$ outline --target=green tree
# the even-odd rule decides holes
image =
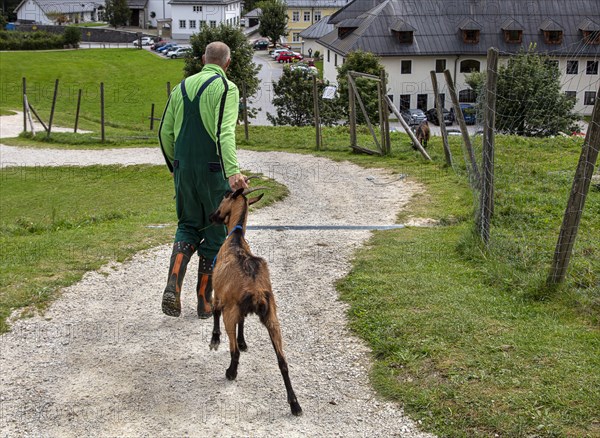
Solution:
[[[80,43],[82,35],[81,28],[73,26],[66,27],[63,35],[64,43],[69,45],[76,46]]]
[[[258,3],[257,5],[261,10],[259,27],[258,32],[264,37],[269,38],[274,45],[276,44],[280,37],[287,34],[287,8],[285,3],[280,0],[268,0]]]
[[[273,84],[274,97],[272,101],[277,110],[276,116],[267,113],[268,120],[274,125],[309,126],[314,124],[313,81],[313,74],[306,69],[296,68],[292,70],[289,66],[285,66],[281,78]],[[335,125],[340,119],[340,112],[339,99],[330,100],[321,98],[324,88],[330,84],[319,79],[317,81],[319,101],[319,111],[321,123],[327,126]]]
[[[127,24],[131,14],[131,12],[127,3],[127,0],[106,0],[106,5],[105,9],[104,18],[110,25],[116,28],[119,26],[123,26]]]
[[[380,73],[383,67],[377,56],[369,52],[359,51],[355,51],[348,54],[343,64],[337,68],[338,72],[337,79],[341,107],[347,116],[348,110],[348,82],[347,75],[349,71],[355,71],[370,74],[379,77]],[[377,85],[375,81],[360,77],[355,79],[356,85],[367,112],[372,122],[378,123],[379,117]],[[361,124],[367,123],[357,103],[357,122]]]
[[[504,133],[526,136],[545,136],[556,135],[560,131],[569,132],[577,117],[573,112],[575,101],[561,92],[560,72],[556,63],[550,62],[547,57],[535,52],[535,46],[531,46],[526,50],[521,50],[517,55],[510,57],[507,64],[499,67],[498,72],[496,115],[495,125],[497,130]],[[467,83],[478,93],[478,104],[481,110],[485,104],[485,88],[486,76],[483,72],[467,76]]]
[[[202,56],[208,44],[215,41],[220,41],[228,45],[231,50],[231,62],[227,72],[227,77],[239,87],[241,96],[243,86],[246,87],[247,96],[253,96],[258,90],[259,83],[258,74],[261,66],[253,62],[254,51],[247,41],[243,31],[238,28],[221,24],[216,27],[203,26],[198,33],[191,35],[190,42],[192,47],[192,51],[191,55],[185,58],[184,74],[185,78],[199,72],[202,68]]]

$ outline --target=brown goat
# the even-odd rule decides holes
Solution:
[[[430,129],[427,121],[425,120],[417,127],[416,132],[415,134],[417,139],[421,144],[425,149],[430,138]],[[417,148],[413,146],[414,150],[415,149]]]
[[[244,318],[251,313],[255,313],[267,329],[277,356],[278,363],[285,385],[292,414],[297,416],[302,414],[302,410],[297,400],[290,381],[287,362],[283,350],[282,337],[276,311],[276,305],[267,264],[265,260],[252,254],[244,237],[249,206],[261,199],[262,195],[248,200],[245,196],[259,188],[244,192],[242,188],[225,196],[218,208],[210,217],[212,222],[226,224],[228,231],[228,235],[217,256],[213,274],[213,305],[214,325],[210,348],[216,350],[220,343],[220,327],[219,320],[222,313],[226,332],[229,339],[231,362],[226,372],[227,379],[235,380],[241,351],[248,350],[244,337]]]

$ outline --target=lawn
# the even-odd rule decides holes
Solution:
[[[348,160],[367,167],[385,167],[424,187],[397,219],[402,223],[413,217],[435,218],[440,226],[377,232],[355,256],[351,273],[337,284],[342,298],[349,303],[350,326],[373,348],[372,382],[382,396],[402,404],[413,419],[422,421],[421,428],[447,437],[496,436],[600,436],[600,198],[600,190],[590,190],[565,285],[557,290],[546,289],[545,282],[583,140],[566,138],[531,139],[499,135],[496,140],[496,171],[495,208],[489,248],[483,248],[474,234],[473,218],[477,197],[468,186],[458,137],[450,139],[457,169],[445,167],[440,138],[431,139],[429,150],[434,162],[426,162],[412,149],[406,135],[392,133],[392,154],[384,158],[350,153],[348,128],[323,129],[324,151],[315,152],[313,128],[251,127],[248,142],[238,130],[238,145],[243,148],[317,154],[336,160]],[[8,307],[32,304],[46,305],[56,287],[77,280],[86,269],[94,269],[109,259],[123,259],[139,249],[170,240],[173,228],[145,228],[148,224],[173,223],[170,181],[163,169],[142,166],[129,168],[47,169],[15,169],[2,171],[2,297]],[[113,65],[112,79],[143,74],[135,69],[142,62],[157,73],[152,78],[164,103],[164,83],[182,73],[159,68],[176,65],[141,51],[121,50],[128,60]],[[142,117],[149,101],[131,103],[118,99],[113,110],[145,133]],[[1,99],[0,110],[19,109],[18,99]],[[52,84],[54,74],[38,70],[37,81]],[[61,63],[66,53],[32,55]],[[91,237],[101,241],[102,252],[88,251]],[[359,145],[369,145],[368,130],[359,132]],[[64,63],[64,75],[79,76],[69,63]],[[61,142],[79,146],[67,136]],[[119,125],[114,132],[132,132]],[[83,147],[97,147],[93,138]],[[88,119],[89,127],[97,130],[97,123]],[[27,61],[33,71],[40,63]],[[33,209],[23,210],[24,199]],[[24,289],[35,292],[23,298]],[[78,50],[76,57],[90,56]]]

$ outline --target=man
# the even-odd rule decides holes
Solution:
[[[159,130],[159,138],[163,155],[174,178],[176,206],[178,222],[170,263],[167,285],[163,293],[162,311],[169,316],[179,316],[181,312],[180,294],[183,280],[189,260],[197,249],[200,258],[197,288],[197,313],[199,318],[207,318],[211,316],[212,273],[213,261],[226,237],[225,226],[211,224],[208,217],[217,208],[226,191],[249,187],[240,171],[236,154],[235,131],[238,115],[239,91],[235,84],[228,80],[225,73],[230,63],[230,48],[220,41],[208,44],[202,59],[204,66],[201,72],[187,78],[174,88],[165,109]]]

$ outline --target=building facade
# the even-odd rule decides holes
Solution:
[[[309,27],[318,22],[324,17],[331,15],[338,10],[348,4],[350,0],[286,0],[288,19],[287,28],[288,32],[286,36],[286,42],[296,48],[302,48],[302,40],[300,33]],[[303,52],[306,52],[306,47]]]
[[[487,68],[486,55],[489,47],[496,47],[500,53],[500,63],[506,63],[509,57],[534,45],[537,52],[547,55],[552,63],[556,63],[561,73],[562,91],[576,99],[575,112],[584,115],[591,115],[600,81],[599,67],[600,53],[600,11],[597,0],[576,0],[566,15],[563,2],[556,0],[508,0],[494,3],[466,0],[459,2],[450,2],[439,0],[421,0],[418,4],[404,0],[356,0],[330,18],[329,23],[334,25],[335,29],[319,39],[324,59],[324,78],[332,82],[337,81],[337,68],[349,53],[356,50],[368,51],[378,55],[389,77],[388,94],[398,108],[420,108],[425,110],[434,106],[434,96],[429,71],[437,71],[443,106],[451,106],[442,72],[447,69],[452,73],[460,102],[473,102],[475,97],[465,81],[465,76],[474,71],[483,71]]]
[[[170,0],[172,25],[171,25],[172,39],[188,39],[192,34],[197,33],[202,26],[216,27],[222,23],[228,25],[236,26],[239,25],[241,13],[241,1],[237,0],[206,0],[202,1],[186,0]]]
[[[14,10],[17,16],[18,21],[25,24],[30,23],[47,25],[58,24],[74,24],[88,22],[103,21],[102,13],[105,7],[104,1],[98,1],[64,0],[59,2],[55,0],[22,0]]]

